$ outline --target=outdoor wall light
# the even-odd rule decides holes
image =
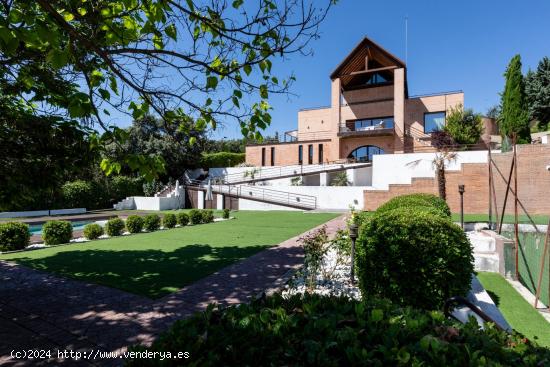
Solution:
[[[350,272],[351,282],[352,285],[355,284],[354,273],[354,263],[355,247],[355,243],[358,236],[358,226],[353,221],[349,226],[349,235],[352,242],[351,251],[351,268]]]

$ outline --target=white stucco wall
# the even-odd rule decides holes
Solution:
[[[322,186],[288,186],[284,187],[277,187],[277,190],[293,193],[314,196],[317,198],[317,209],[349,209],[350,205],[361,209],[364,205],[363,193],[365,187],[350,186],[346,187]],[[239,199],[239,210],[292,210],[291,208],[269,204],[242,199]]]
[[[139,196],[126,198],[117,204],[113,207],[117,210],[152,210],[156,211],[163,210],[167,210],[183,208],[185,204],[185,193],[182,189],[179,196],[167,197],[141,197]]]
[[[384,190],[388,189],[389,184],[410,184],[413,177],[435,177],[435,171],[432,162],[437,153],[410,153],[406,154],[373,155],[372,178],[372,186],[370,189]],[[475,151],[459,152],[455,161],[448,163],[447,170],[460,170],[462,163],[487,163],[488,159],[487,151]],[[493,154],[500,154],[496,150]]]

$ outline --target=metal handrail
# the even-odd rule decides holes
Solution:
[[[316,209],[316,197],[314,196],[288,192],[247,185],[238,185],[234,186],[226,184],[211,184],[212,190],[214,192],[235,196],[241,198],[256,200],[287,206],[300,207],[306,209]],[[192,186],[204,189],[208,189],[208,184],[202,181],[190,179],[186,179],[185,185]]]
[[[501,331],[505,331],[497,322],[475,305],[471,302],[465,298],[460,296],[455,296],[446,300],[443,309],[444,313],[447,317],[451,317],[458,321],[462,321],[452,314],[452,306],[463,305],[467,307],[471,310],[477,315],[485,322],[490,322],[494,324],[496,328]]]

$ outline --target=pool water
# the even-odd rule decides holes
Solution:
[[[93,221],[73,221],[75,222],[71,222],[73,229],[73,231],[79,230],[83,230],[84,226],[88,224],[95,222]],[[41,235],[42,233],[42,228],[43,224],[39,224],[37,225],[29,225],[29,229],[31,233],[31,235]]]

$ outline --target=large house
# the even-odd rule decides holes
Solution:
[[[256,166],[276,166],[302,164],[315,164],[335,161],[348,158],[360,161],[370,161],[374,154],[395,153],[434,152],[429,133],[439,128],[445,123],[446,114],[449,109],[463,103],[464,95],[461,91],[409,97],[406,64],[401,60],[368,38],[365,37],[330,75],[331,83],[331,106],[301,110],[298,114],[298,129],[284,134],[291,137],[292,141],[251,145],[246,147],[246,162]]]

